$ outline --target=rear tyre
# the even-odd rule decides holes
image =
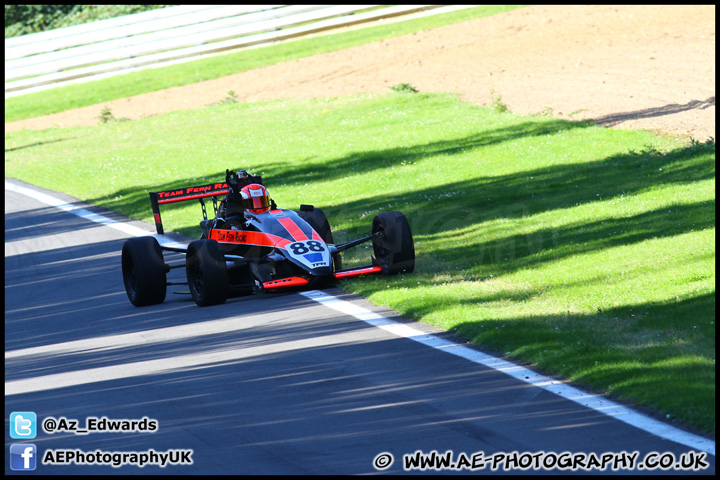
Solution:
[[[166,275],[167,271],[162,252],[158,242],[155,237],[139,237],[129,239],[124,242],[122,250],[122,272],[127,295],[131,303],[138,307],[162,303],[166,297],[167,283]]]
[[[334,244],[334,241],[332,231],[328,221],[323,211],[318,208],[314,208],[311,210],[301,210],[296,212],[299,216],[309,224],[320,236],[326,244]],[[337,271],[342,269],[342,260],[340,252],[332,255],[334,266],[334,270]]]
[[[404,272],[410,273],[414,270],[415,260],[414,244],[411,231],[406,218],[400,211],[379,213],[373,220],[372,227],[372,234],[382,232],[379,236],[373,239],[373,248],[375,258],[383,270],[384,274],[389,275]]]
[[[186,255],[186,274],[191,295],[198,306],[209,306],[224,303],[229,294],[227,268],[224,257],[216,240],[203,239],[192,242],[188,247]]]

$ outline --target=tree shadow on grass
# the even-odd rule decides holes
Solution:
[[[599,311],[595,314],[540,315],[530,317],[488,321],[469,321],[457,325],[457,335],[529,362],[540,368],[625,399],[641,403],[660,410],[706,431],[714,431],[715,400],[714,341],[715,296],[713,292],[677,300],[630,305]],[[471,304],[482,300],[465,299]]]
[[[272,162],[262,165],[264,176],[269,181],[287,186],[303,186],[308,183],[321,181],[325,182],[354,175],[359,181],[363,181],[363,177],[375,171],[416,162],[428,157],[443,156],[450,156],[519,139],[550,135],[563,131],[586,128],[593,124],[589,121],[572,122],[558,119],[539,121],[529,121],[518,124],[483,131],[461,138],[450,139],[416,145],[408,147],[401,146],[384,149],[353,152],[337,159],[313,161],[309,159],[303,162]]]
[[[527,235],[515,234],[488,241],[479,240],[468,247],[459,247],[451,244],[435,250],[435,255],[451,262],[463,261],[467,264],[502,264],[505,273],[531,268],[550,261],[557,261],[568,257],[611,248],[639,243],[646,240],[670,237],[688,232],[714,228],[715,224],[715,201],[705,201],[654,210],[633,216],[577,224],[562,228],[541,229]]]
[[[715,200],[701,201],[664,208],[657,208],[634,215],[622,214],[615,218],[570,223],[562,228],[541,228],[529,234],[492,234],[493,240],[484,240],[482,227],[471,228],[494,220],[494,228],[502,228],[502,219],[517,219],[597,202],[620,201],[625,197],[639,194],[668,185],[683,185],[714,178],[714,145],[697,145],[662,154],[657,152],[631,152],[612,156],[596,162],[546,167],[497,177],[481,177],[424,188],[396,195],[377,196],[325,209],[331,220],[357,219],[366,214],[369,223],[374,213],[386,210],[400,210],[406,213],[416,240],[442,241],[443,245],[433,252],[433,256],[456,262],[490,264],[514,260],[513,268],[526,268],[570,255],[636,243],[653,238],[661,238],[715,227]],[[467,231],[476,232],[477,240],[453,241],[456,234]],[[352,238],[365,233],[365,226],[335,235]]]
[[[547,166],[501,176],[476,176],[467,180],[453,181],[451,175],[446,179],[439,179],[431,185],[393,195],[381,194],[337,206],[351,216],[390,205],[407,205],[408,210],[428,219],[465,217],[477,221],[498,218],[514,218],[567,208],[625,195],[631,195],[670,184],[685,184],[715,178],[714,145],[700,144],[663,153],[651,151],[621,153],[593,162]]]
[[[78,137],[69,137],[65,138],[62,138],[40,142],[36,142],[19,146],[12,146],[8,149],[6,143],[5,153],[7,153],[29,148],[50,144],[52,144],[69,140],[75,139]]]

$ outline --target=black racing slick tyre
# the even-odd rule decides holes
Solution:
[[[227,299],[229,290],[228,283],[228,275],[226,263],[218,244],[215,240],[204,239],[195,241],[189,244],[186,254],[186,274],[191,295],[198,306],[209,306],[224,303]]]
[[[414,270],[415,260],[414,244],[411,231],[406,218],[401,212],[394,211],[380,213],[373,219],[372,228],[372,234],[381,233],[373,241],[373,248],[376,261],[382,268],[384,274],[389,275],[405,272],[409,273]]]
[[[296,212],[299,216],[309,224],[323,239],[327,243],[334,243],[332,232],[328,221],[323,211],[318,208],[314,208],[310,211],[302,210]]]
[[[331,227],[323,211],[318,208],[314,208],[310,211],[302,210],[296,212],[299,216],[309,224],[320,236],[326,244],[334,244],[334,241]],[[336,271],[342,269],[342,261],[340,253],[337,253],[332,256],[334,265]]]
[[[124,242],[122,250],[122,268],[123,278],[127,294],[131,303],[138,307],[162,303],[166,297],[167,285],[166,273],[167,269],[163,257],[162,251],[156,238],[152,237],[139,237],[129,239]]]

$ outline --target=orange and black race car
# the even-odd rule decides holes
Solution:
[[[192,242],[185,248],[162,246],[154,236],[132,238],[125,241],[122,251],[122,271],[127,294],[134,306],[145,306],[164,302],[169,285],[188,285],[190,294],[200,307],[226,302],[227,298],[254,293],[295,288],[318,288],[340,279],[371,274],[393,274],[413,271],[415,260],[414,244],[410,227],[404,215],[396,211],[379,213],[372,221],[371,235],[340,244],[334,244],[331,228],[322,210],[311,205],[302,205],[298,211],[280,209],[270,197],[261,177],[251,175],[243,170],[236,172],[227,170],[225,182],[150,193],[151,203],[158,235],[164,235],[160,206],[169,203],[196,200],[200,202],[203,214],[201,239]],[[341,253],[345,250],[369,241],[374,245],[371,264],[342,270]],[[166,277],[171,268],[164,260],[163,251],[184,252],[187,283],[169,283]],[[205,201],[211,198],[215,217],[208,220]]]

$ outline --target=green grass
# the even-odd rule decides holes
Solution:
[[[372,42],[500,13],[523,7],[516,5],[489,5],[441,14],[328,35],[290,41],[157,69],[149,69],[95,81],[56,88],[49,92],[45,91],[5,99],[5,122],[20,120],[82,107],[177,86],[186,85],[300,58],[343,49]]]
[[[386,210],[402,210],[410,221],[416,243],[417,263],[415,274],[343,281],[341,287],[394,309],[407,317],[426,322],[599,392],[655,409],[704,432],[715,432],[715,142],[686,144],[640,131],[613,130],[544,116],[525,117],[468,104],[448,95],[390,92],[384,95],[228,104],[91,127],[14,132],[6,135],[6,174],[152,223],[147,191],[220,181],[226,168],[244,168],[262,175],[278,206],[296,209],[304,202],[324,208],[338,243],[368,233],[373,215]],[[199,236],[199,206],[193,203],[163,209],[166,226],[191,236]],[[367,244],[344,256],[346,265],[367,263],[371,249]]]

